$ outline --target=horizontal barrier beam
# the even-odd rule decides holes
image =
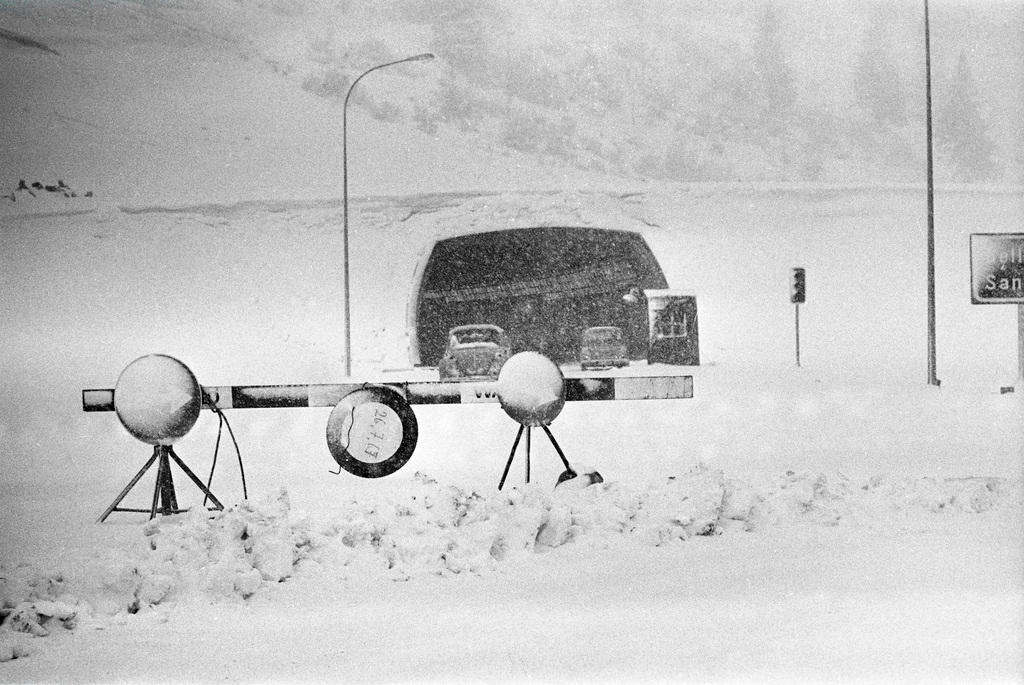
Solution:
[[[382,385],[395,389],[411,404],[463,404],[500,402],[496,381],[424,382],[240,386],[203,386],[204,406],[222,409],[314,407],[333,407],[347,394],[367,386]],[[566,401],[681,399],[693,397],[693,376],[640,376],[634,377],[565,378]],[[86,389],[82,391],[82,409],[87,412],[114,411],[114,389]]]

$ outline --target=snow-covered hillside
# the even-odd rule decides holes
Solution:
[[[323,0],[285,2],[187,1],[173,3],[7,2],[0,10],[0,42],[6,58],[0,88],[7,95],[0,105],[0,192],[13,191],[19,180],[92,189],[98,198],[151,202],[185,194],[195,200],[337,195],[340,183],[341,103],[352,79],[370,66],[428,51],[438,59],[385,69],[353,91],[352,156],[353,194],[508,188],[549,188],[560,179],[602,184],[601,176],[698,182],[922,182],[924,170],[923,16],[914,4],[884,7],[865,3],[643,3],[518,3],[421,0],[364,4]],[[937,3],[932,7],[937,178],[1019,184],[1023,164],[1018,111],[1024,90],[1020,2]],[[973,169],[959,169],[954,152],[968,146],[979,156]],[[968,58],[969,83],[956,80],[959,58]],[[257,160],[274,158],[274,174]],[[778,106],[765,111],[760,97]]]
[[[1024,192],[1016,186],[940,185],[935,201],[939,389],[925,385],[925,198],[923,184],[845,178],[842,184],[675,183],[582,170],[566,156],[513,151],[452,125],[427,133],[414,115],[450,64],[410,2],[372,9],[349,3],[10,3],[0,7],[0,194],[0,287],[0,682],[163,682],[740,681],[1009,682],[1024,679],[1023,392],[998,393],[1018,381],[1015,308],[970,305],[968,234],[1020,231]],[[330,67],[426,50],[439,59],[376,74],[349,117],[354,373],[364,380],[430,375],[408,365],[407,311],[416,265],[434,240],[471,231],[544,225],[626,228],[645,235],[672,286],[698,295],[702,366],[673,370],[694,375],[693,399],[569,403],[551,427],[572,463],[600,470],[604,484],[552,488],[562,466],[547,440],[535,440],[530,485],[517,458],[503,492],[496,487],[517,427],[496,405],[416,406],[420,442],[408,466],[373,482],[338,472],[323,438],[329,409],[228,410],[242,459],[223,436],[212,488],[228,509],[207,514],[197,489],[175,469],[178,500],[193,511],[145,523],[147,515],[119,512],[95,522],[152,451],[123,431],[113,413],[83,413],[80,390],[111,387],[130,360],[153,351],[177,356],[207,385],[336,382],[343,370],[340,104]],[[204,481],[211,472],[219,422],[209,411],[174,448]],[[793,265],[808,269],[808,301],[800,310],[802,367],[796,368],[788,277]],[[745,14],[708,16],[702,31],[732,39]],[[653,2],[644,21],[690,22],[704,4],[679,15]],[[148,508],[154,491],[151,470],[124,503]],[[516,35],[546,35],[520,7]],[[580,24],[613,28],[620,8]],[[845,3],[842,9],[864,26],[870,17]],[[332,13],[349,20],[347,30],[325,22]],[[250,499],[243,501],[239,465],[244,466]],[[824,68],[802,54],[804,73]]]

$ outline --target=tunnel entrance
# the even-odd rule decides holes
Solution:
[[[414,363],[435,366],[444,352],[448,331],[456,325],[486,323],[500,325],[511,337],[512,352],[538,350],[559,363],[578,360],[581,332],[591,326],[619,326],[624,332],[630,359],[641,359],[647,356],[649,337],[647,306],[642,294],[645,289],[667,289],[665,276],[643,237],[637,232],[579,227],[537,227],[478,233],[437,241],[424,265],[411,323],[416,344]]]

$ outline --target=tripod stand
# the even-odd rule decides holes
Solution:
[[[223,506],[212,493],[178,456],[170,445],[158,445],[154,446],[153,454],[146,463],[99,518],[97,522],[102,523],[113,511],[150,513],[150,520],[155,517],[159,506],[161,516],[179,513],[187,510],[178,508],[173,480],[170,467],[170,459],[174,460],[185,473],[210,500],[216,509],[223,510]],[[158,462],[158,466],[151,507],[151,509],[125,508],[118,506],[123,499],[138,482],[154,462]]]
[[[530,482],[531,426],[520,424],[517,434],[513,443],[509,458],[506,464],[498,488],[499,492],[504,484],[521,438],[525,429],[526,437],[526,483]],[[550,440],[566,469],[558,478],[558,483],[576,477],[576,473],[572,468],[560,447],[554,438],[549,428],[543,424],[539,424]]]

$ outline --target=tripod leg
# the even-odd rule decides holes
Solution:
[[[532,427],[526,427],[526,461],[525,482],[530,483],[530,468],[531,446],[531,439]]]
[[[157,474],[154,489],[150,514],[150,520],[155,519],[159,499],[163,473],[165,468],[169,468],[169,464],[166,458],[166,454],[161,451],[161,447],[157,446],[154,453],[159,456]]]
[[[567,470],[575,476],[576,474],[572,468],[560,447],[554,438],[550,430],[547,426],[542,424],[542,427],[546,433]]]
[[[197,486],[213,503],[218,509],[223,510],[223,505],[192,471],[186,465],[170,447],[168,447],[168,452],[178,465],[190,478]]]
[[[525,428],[521,423],[511,449],[510,455],[504,469],[499,485],[498,490],[500,491],[502,488],[509,471],[512,462],[521,437]]]
[[[168,446],[161,446],[161,471],[158,485],[160,490],[161,511],[162,515],[168,515],[177,513],[178,509],[176,500],[176,496],[171,468],[168,458],[171,448]]]
[[[98,519],[98,523],[102,523],[117,507],[130,490],[135,486],[145,473],[152,465],[157,458],[158,454],[158,449],[154,447],[154,453],[146,463],[139,471]]]

